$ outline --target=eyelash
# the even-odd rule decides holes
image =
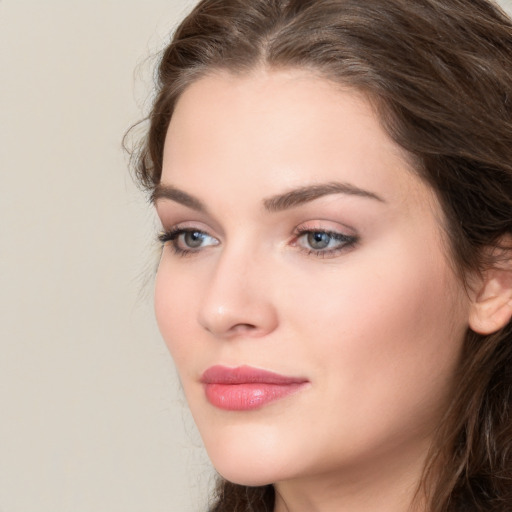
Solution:
[[[316,257],[323,258],[335,257],[343,251],[354,247],[359,241],[358,237],[354,235],[348,235],[326,229],[297,228],[294,232],[294,239],[290,245],[297,246],[300,250],[308,255],[312,255]],[[195,233],[202,236],[213,238],[207,233],[199,229],[177,227],[158,235],[158,239],[163,246],[169,242],[173,253],[181,257],[194,255],[200,252],[203,248],[193,249],[183,249],[179,247],[178,242],[179,237],[188,233]],[[313,234],[326,235],[340,244],[337,247],[325,250],[302,247],[298,242],[301,238]],[[213,246],[218,244],[209,244]]]
[[[185,228],[175,227],[168,231],[159,234],[158,239],[163,246],[168,242],[171,242],[170,246],[175,254],[179,256],[190,256],[195,254],[199,252],[199,250],[188,249],[188,250],[180,248],[178,245],[178,238],[182,235],[189,233],[196,233],[200,235],[211,236],[207,233],[199,229],[189,228]]]
[[[294,246],[298,244],[299,239],[307,235],[316,234],[327,235],[333,240],[339,243],[337,247],[325,250],[301,247],[299,245],[299,249],[309,255],[321,258],[328,258],[337,256],[338,254],[355,246],[359,240],[357,236],[353,235],[348,235],[338,232],[320,228],[316,229],[308,228],[297,228],[294,233],[295,237],[293,244]]]

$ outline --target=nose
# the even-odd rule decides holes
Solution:
[[[225,251],[220,256],[211,272],[199,310],[198,321],[203,328],[218,338],[233,338],[239,336],[262,337],[274,331],[278,324],[278,317],[276,307],[272,298],[272,278],[270,268],[260,259],[247,257],[244,252]]]

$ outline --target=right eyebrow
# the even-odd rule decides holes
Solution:
[[[204,204],[197,198],[189,194],[170,185],[157,184],[150,198],[151,202],[154,204],[161,199],[168,199],[174,201],[199,212],[206,212],[207,210]]]

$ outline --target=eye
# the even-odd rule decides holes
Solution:
[[[195,249],[199,247],[204,243],[207,236],[205,233],[198,231],[185,231],[179,235],[178,240],[181,240],[186,247],[190,248]]]
[[[339,232],[316,229],[315,230],[305,229],[297,229],[295,244],[308,253],[321,257],[333,257],[343,250],[355,245],[358,240],[356,236],[343,234]]]
[[[327,248],[331,243],[334,239],[330,234],[323,232],[311,232],[306,235],[307,243],[310,247],[316,250],[322,250]]]
[[[202,230],[191,228],[179,228],[179,227],[171,230],[160,235],[159,239],[162,244],[165,244],[169,242],[175,253],[181,255],[185,255],[198,252],[208,246],[218,245],[219,241],[215,238]]]

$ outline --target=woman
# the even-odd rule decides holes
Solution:
[[[214,466],[223,477],[213,511],[512,511],[512,23],[496,5],[480,0],[203,0],[179,27],[162,57],[149,131],[137,161],[137,177],[150,192],[163,226],[163,250],[156,281],[155,303],[158,323],[175,361],[191,410]]]

